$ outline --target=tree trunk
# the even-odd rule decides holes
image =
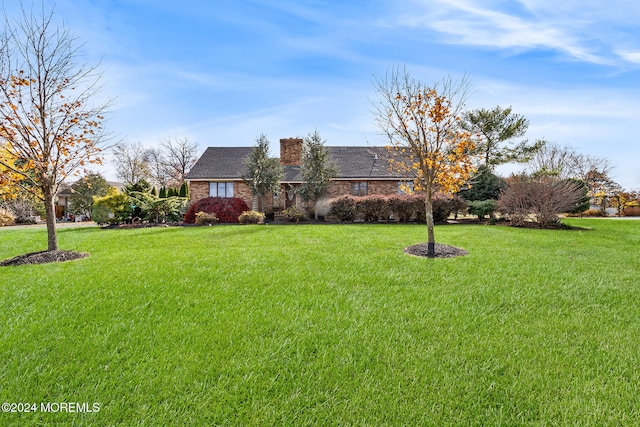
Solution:
[[[428,239],[427,246],[427,257],[431,258],[435,258],[435,243],[434,230],[433,211],[433,207],[431,197],[431,193],[429,190],[425,199],[426,218]]]
[[[315,221],[318,221],[318,204],[316,199],[314,202],[314,217]]]
[[[252,201],[251,210],[256,211],[258,211],[259,207],[259,203],[258,194],[254,194],[252,198]]]
[[[46,219],[48,242],[48,251],[58,250],[58,246],[56,226],[55,203],[55,195],[50,191],[44,191],[44,203],[45,207]]]

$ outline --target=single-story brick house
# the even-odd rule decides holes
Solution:
[[[337,167],[338,173],[328,191],[327,199],[349,194],[359,196],[374,194],[390,195],[403,193],[402,189],[412,185],[402,175],[392,169],[390,161],[392,155],[387,147],[351,146],[327,146],[328,154]],[[242,179],[248,173],[244,160],[251,154],[253,147],[208,147],[186,177],[190,187],[190,200],[194,201],[207,197],[239,197],[251,207],[253,196],[249,187]],[[281,183],[281,191],[279,196],[265,197],[264,211],[268,213],[284,209],[292,206],[305,207],[295,190],[303,181],[301,174],[303,140],[299,138],[280,139],[280,161],[284,168],[284,177]]]

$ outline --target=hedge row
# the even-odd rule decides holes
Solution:
[[[424,194],[414,194],[408,195],[371,195],[362,197],[350,196],[342,196],[329,201],[331,207],[330,212],[342,221],[352,221],[356,219],[360,219],[366,222],[375,222],[393,219],[403,222],[415,221],[424,222],[426,218],[425,198]],[[451,198],[437,193],[433,200],[433,216],[435,222],[444,222],[452,212],[460,210],[463,205],[466,209],[466,204],[458,198]]]

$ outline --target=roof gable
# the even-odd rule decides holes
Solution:
[[[248,171],[244,163],[245,159],[251,154],[253,147],[208,147],[186,176],[186,179],[192,180],[205,179],[239,179],[243,176],[247,175]]]

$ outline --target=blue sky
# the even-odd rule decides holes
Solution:
[[[615,166],[612,176],[627,189],[640,189],[640,146],[637,135],[640,112],[640,3],[636,0],[529,0],[509,1],[487,0],[268,0],[163,1],[159,0],[56,0],[56,17],[86,44],[82,49],[88,62],[101,61],[105,98],[116,98],[106,127],[120,139],[152,146],[168,136],[186,137],[199,143],[201,150],[208,146],[251,146],[261,132],[268,136],[277,155],[279,137],[304,136],[317,128],[329,145],[385,145],[372,120],[370,99],[375,99],[372,80],[393,65],[403,65],[415,77],[429,84],[449,75],[457,80],[466,73],[471,79],[472,91],[467,108],[510,106],[531,121],[527,136],[531,141],[540,138],[572,147],[583,153],[609,158]],[[10,15],[18,6],[5,0],[5,8]],[[113,179],[113,168],[108,165],[103,172]]]

